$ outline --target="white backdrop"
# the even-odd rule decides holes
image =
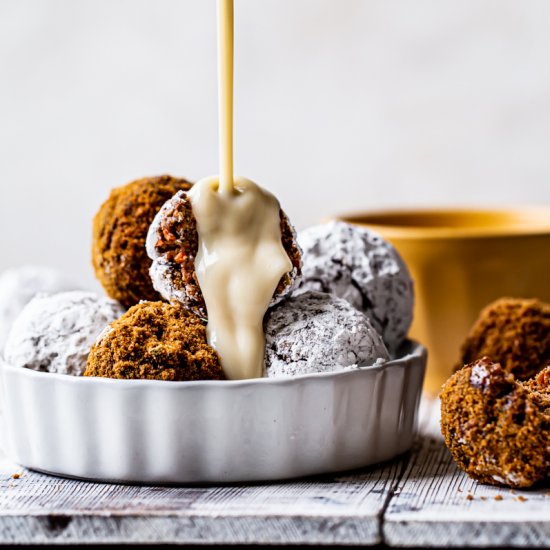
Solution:
[[[550,2],[543,0],[236,0],[236,171],[273,190],[299,228],[331,213],[390,205],[485,204],[550,202]],[[144,175],[171,173],[194,179],[217,172],[215,0],[0,0],[0,268],[31,261],[59,266],[91,282],[89,255],[91,217],[111,187]]]

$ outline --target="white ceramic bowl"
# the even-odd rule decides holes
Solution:
[[[418,344],[410,342],[404,346],[402,357],[382,365],[332,373],[315,374],[283,379],[260,379],[241,381],[174,382],[74,377],[40,372],[5,365],[1,369],[7,453],[13,461],[29,468],[59,475],[106,481],[154,483],[213,483],[276,480],[359,468],[392,458],[408,450],[413,442],[426,360],[426,350]]]

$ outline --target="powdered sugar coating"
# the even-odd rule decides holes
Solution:
[[[146,238],[146,249],[148,257],[154,262],[162,257],[157,250],[156,246],[161,230],[161,224],[163,219],[169,211],[173,210],[183,200],[186,195],[183,191],[179,191],[164,203],[155,216],[149,228]],[[163,293],[155,287],[155,291]]]
[[[484,364],[480,362],[476,362],[472,367],[471,371],[470,380],[471,385],[479,389],[485,389],[490,382],[490,372]]]
[[[84,372],[90,348],[104,328],[123,314],[125,310],[119,303],[109,298],[99,296],[91,292],[71,291],[54,294],[38,294],[27,304],[14,323],[5,346],[5,359],[8,364],[40,371],[63,374],[80,375]]]
[[[146,240],[146,250],[148,255],[152,262],[149,272],[152,281],[153,287],[164,299],[170,302],[177,301],[203,318],[205,315],[205,311],[198,311],[195,301],[189,295],[186,288],[181,283],[181,277],[178,277],[179,266],[175,265],[157,250],[156,245],[160,235],[162,222],[169,212],[179,207],[184,201],[187,194],[183,191],[179,191],[167,201],[166,201],[154,218],[149,228]]]
[[[2,352],[10,330],[14,321],[29,301],[39,292],[54,293],[82,288],[83,287],[55,269],[42,266],[27,265],[6,270],[0,276],[0,353]]]
[[[303,252],[302,276],[298,292],[305,290],[313,290],[330,293],[344,299],[368,316],[371,322],[381,335],[391,352],[395,352],[406,336],[412,320],[414,300],[413,283],[405,263],[392,245],[375,233],[365,228],[341,222],[332,222],[309,228],[299,233],[298,242]]]
[[[370,365],[388,360],[389,354],[383,341],[366,316],[344,300],[328,294],[309,291],[291,297],[270,311],[265,321],[266,341],[266,353],[265,357],[266,373],[268,377],[280,377],[323,372],[329,372]]]

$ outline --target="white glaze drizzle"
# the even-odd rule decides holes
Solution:
[[[205,300],[208,316],[207,334],[209,343],[218,351],[225,374],[230,379],[258,378],[263,375],[265,340],[263,328],[263,318],[282,276],[292,270],[292,264],[282,244],[280,224],[280,204],[273,195],[250,180],[240,177],[234,177],[234,193],[223,193],[219,191],[219,178],[215,176],[198,181],[188,193],[197,223],[199,245],[195,263],[195,271]]]

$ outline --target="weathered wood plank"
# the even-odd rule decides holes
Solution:
[[[385,513],[383,527],[384,541],[391,546],[405,546],[496,547],[501,546],[534,547],[550,546],[550,487],[527,491],[517,491],[482,485],[470,479],[456,467],[440,437],[425,436],[420,441]]]
[[[395,488],[399,472],[404,468],[400,460],[391,464],[348,475],[325,477],[304,481],[263,485],[212,487],[154,487],[99,484],[57,478],[24,470],[18,480],[11,476],[21,470],[6,462],[0,463],[0,543],[118,543],[253,544],[333,544],[373,545],[381,542],[380,517],[391,492]]]

